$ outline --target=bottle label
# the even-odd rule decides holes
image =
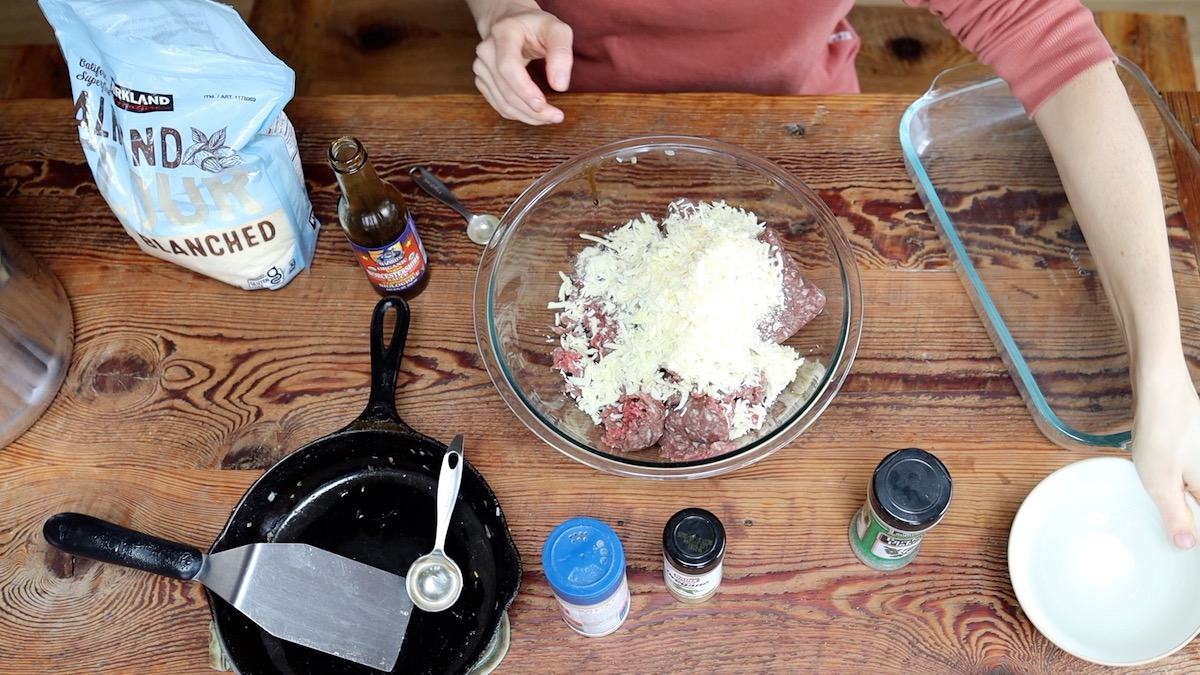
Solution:
[[[874,516],[869,505],[864,505],[852,520],[850,530],[850,538],[853,551],[860,560],[874,569],[885,570],[897,569],[909,563],[916,555],[923,538],[923,533],[904,533],[893,530]]]
[[[629,612],[631,598],[626,579],[622,578],[618,588],[607,598],[591,605],[578,605],[564,600],[556,594],[562,617],[567,625],[584,636],[593,637],[603,636],[613,632],[623,623]]]
[[[390,244],[379,248],[369,248],[350,243],[368,279],[381,290],[387,292],[399,292],[407,289],[419,282],[426,272],[427,264],[427,257],[410,212],[405,213],[406,225],[400,236]]]
[[[669,591],[678,598],[685,600],[698,600],[705,599],[716,591],[722,580],[723,571],[720,563],[713,569],[707,572],[699,574],[690,574],[675,567],[668,558],[664,555],[664,579]]]

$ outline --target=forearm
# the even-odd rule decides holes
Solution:
[[[1181,344],[1178,313],[1160,188],[1154,159],[1136,113],[1112,64],[1092,68],[1061,88],[1034,116],[1052,152],[1068,197],[1099,270],[1106,293],[1129,348],[1135,394],[1164,375],[1187,374]]]
[[[477,29],[481,38],[487,38],[490,34],[492,25],[499,19],[519,11],[539,9],[539,6],[535,0],[466,0],[467,5],[475,20]]]

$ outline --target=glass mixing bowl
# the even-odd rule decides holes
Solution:
[[[688,137],[643,137],[605,145],[572,158],[535,181],[508,209],[481,259],[474,290],[474,326],[485,368],[504,401],[528,428],[549,445],[583,464],[614,474],[648,478],[697,478],[721,474],[761,460],[796,438],[827,408],[849,372],[861,335],[861,294],[859,273],[847,238],[830,209],[808,186],[773,162],[739,147],[708,139]],[[552,367],[552,351],[558,344],[552,302],[557,301],[563,273],[571,275],[578,252],[594,243],[580,234],[602,236],[645,213],[661,222],[669,204],[681,198],[698,203],[720,201],[750,211],[775,231],[806,277],[826,293],[824,311],[786,342],[809,360],[818,360],[825,368],[818,377],[794,381],[771,407],[761,428],[735,440],[735,450],[701,460],[675,461],[661,457],[657,447],[628,453],[608,448],[601,440],[605,432],[565,394],[563,374]]]

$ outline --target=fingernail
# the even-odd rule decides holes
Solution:
[[[1196,543],[1195,535],[1191,533],[1179,533],[1173,536],[1173,543],[1179,548],[1184,550],[1191,549]]]
[[[550,121],[553,123],[561,123],[564,118],[563,114],[560,110],[551,115]]]

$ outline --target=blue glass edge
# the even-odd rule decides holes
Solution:
[[[962,241],[932,182],[911,142],[910,133],[913,117],[933,99],[927,93],[909,106],[902,116],[899,127],[899,137],[906,165],[912,178],[919,183],[919,193],[935,225],[947,244],[959,268],[966,276],[974,290],[979,306],[986,315],[992,329],[991,333],[1001,342],[1008,359],[1020,380],[1027,401],[1057,433],[1057,437],[1046,434],[1057,444],[1072,450],[1072,443],[1095,447],[1122,448],[1129,443],[1131,435],[1129,431],[1112,434],[1091,434],[1077,430],[1063,422],[1048,404],[1023,356],[991,298]],[[996,83],[996,78],[991,78],[960,88],[958,94]],[[1045,434],[1047,430],[1039,424]]]

